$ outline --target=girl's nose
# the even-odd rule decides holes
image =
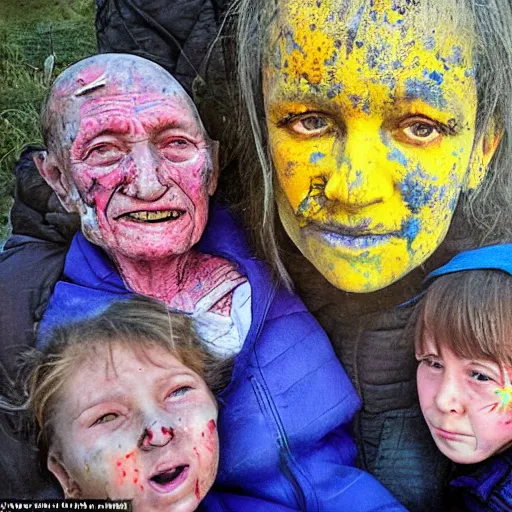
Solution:
[[[173,428],[156,422],[149,427],[146,427],[143,432],[139,442],[140,449],[149,450],[155,447],[161,447],[165,446],[173,440],[175,436]]]

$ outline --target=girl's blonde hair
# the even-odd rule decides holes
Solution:
[[[110,355],[114,344],[121,344],[140,351],[155,346],[164,348],[183,364],[203,378],[211,391],[215,393],[227,385],[231,374],[231,361],[222,361],[207,353],[192,327],[191,319],[185,316],[169,312],[165,305],[151,299],[136,297],[131,300],[115,302],[98,316],[56,328],[51,335],[46,350],[32,350],[24,354],[23,361],[18,379],[23,384],[15,386],[9,401],[3,400],[0,408],[8,411],[26,413],[21,426],[32,434],[40,449],[42,460],[46,460],[48,449],[58,443],[52,421],[61,395],[65,390],[65,384],[76,369],[86,361],[94,360],[101,348],[106,346]]]
[[[489,359],[500,365],[512,366],[512,276],[503,271],[493,270],[470,270],[445,275],[436,279],[430,286],[418,307],[415,328],[415,347],[418,355],[426,354],[428,343],[433,343],[438,354],[443,348],[448,348],[459,357],[469,359]]]

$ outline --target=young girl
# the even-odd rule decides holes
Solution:
[[[477,511],[486,510],[501,511],[512,509],[512,388],[512,265],[512,245],[500,245],[461,253],[428,277],[433,280],[420,304],[416,326],[416,353],[418,361],[417,381],[420,404],[426,423],[439,450],[455,463],[467,465],[458,469],[460,475],[451,482],[457,500],[463,504],[464,510]]]
[[[192,329],[189,318],[169,313],[164,305],[137,297],[131,301],[114,303],[106,312],[85,322],[71,324],[55,330],[47,350],[28,354],[27,365],[30,369],[26,387],[27,400],[21,408],[26,410],[35,422],[39,447],[49,469],[59,481],[66,498],[125,499],[133,500],[134,511],[147,512],[161,510],[191,511],[196,509],[214,482],[218,466],[217,405],[211,390],[222,384],[222,373],[214,359],[206,354]]]

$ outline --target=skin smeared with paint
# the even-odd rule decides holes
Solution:
[[[349,2],[338,0],[292,0],[280,3],[280,11],[273,26],[263,77],[269,142],[277,178],[276,193],[279,215],[288,234],[301,251],[332,284],[345,291],[369,292],[388,286],[425,261],[444,239],[461,192],[479,185],[492,152],[481,139],[474,146],[477,99],[472,60],[472,39],[462,31],[454,32],[448,22],[423,25],[424,15],[417,13],[417,2],[398,2],[389,0]]]
[[[69,68],[56,80],[47,109],[53,131],[48,151],[35,160],[42,175],[58,195],[65,208],[80,213],[83,233],[90,241],[104,248],[114,261],[127,285],[136,292],[162,300],[177,310],[192,312],[196,303],[212,290],[220,288],[215,300],[224,299],[240,280],[240,276],[228,261],[197,252],[191,248],[200,240],[207,222],[209,199],[215,190],[218,177],[217,144],[208,138],[192,101],[174,78],[156,64],[134,56],[104,54],[87,59]],[[227,307],[223,303],[221,314]]]
[[[88,359],[75,371],[63,387],[63,395],[57,405],[56,437],[50,449],[49,468],[56,476],[64,489],[74,489],[73,494],[66,497],[132,499],[135,511],[145,512],[170,510],[182,512],[194,510],[213,484],[217,471],[219,451],[216,423],[217,407],[214,398],[201,377],[180,362],[165,349],[155,346],[134,350],[114,341],[111,351],[100,345],[94,360]]]
[[[496,387],[503,387],[505,379],[502,368],[493,361],[462,359],[440,343],[441,352],[437,354],[436,345],[426,338],[425,353],[416,355],[420,362],[417,371],[417,381],[420,406],[435,443],[441,452],[456,463],[471,464],[480,462],[508,448],[512,443],[512,412],[508,410],[503,411],[501,398],[496,394]]]

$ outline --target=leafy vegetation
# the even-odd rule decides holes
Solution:
[[[0,5],[0,239],[4,239],[8,234],[8,211],[12,202],[14,183],[13,167],[23,146],[28,143],[40,142],[39,124],[38,120],[40,107],[49,86],[57,74],[70,64],[88,55],[95,53],[96,48],[94,26],[95,4],[94,0],[1,0]]]

